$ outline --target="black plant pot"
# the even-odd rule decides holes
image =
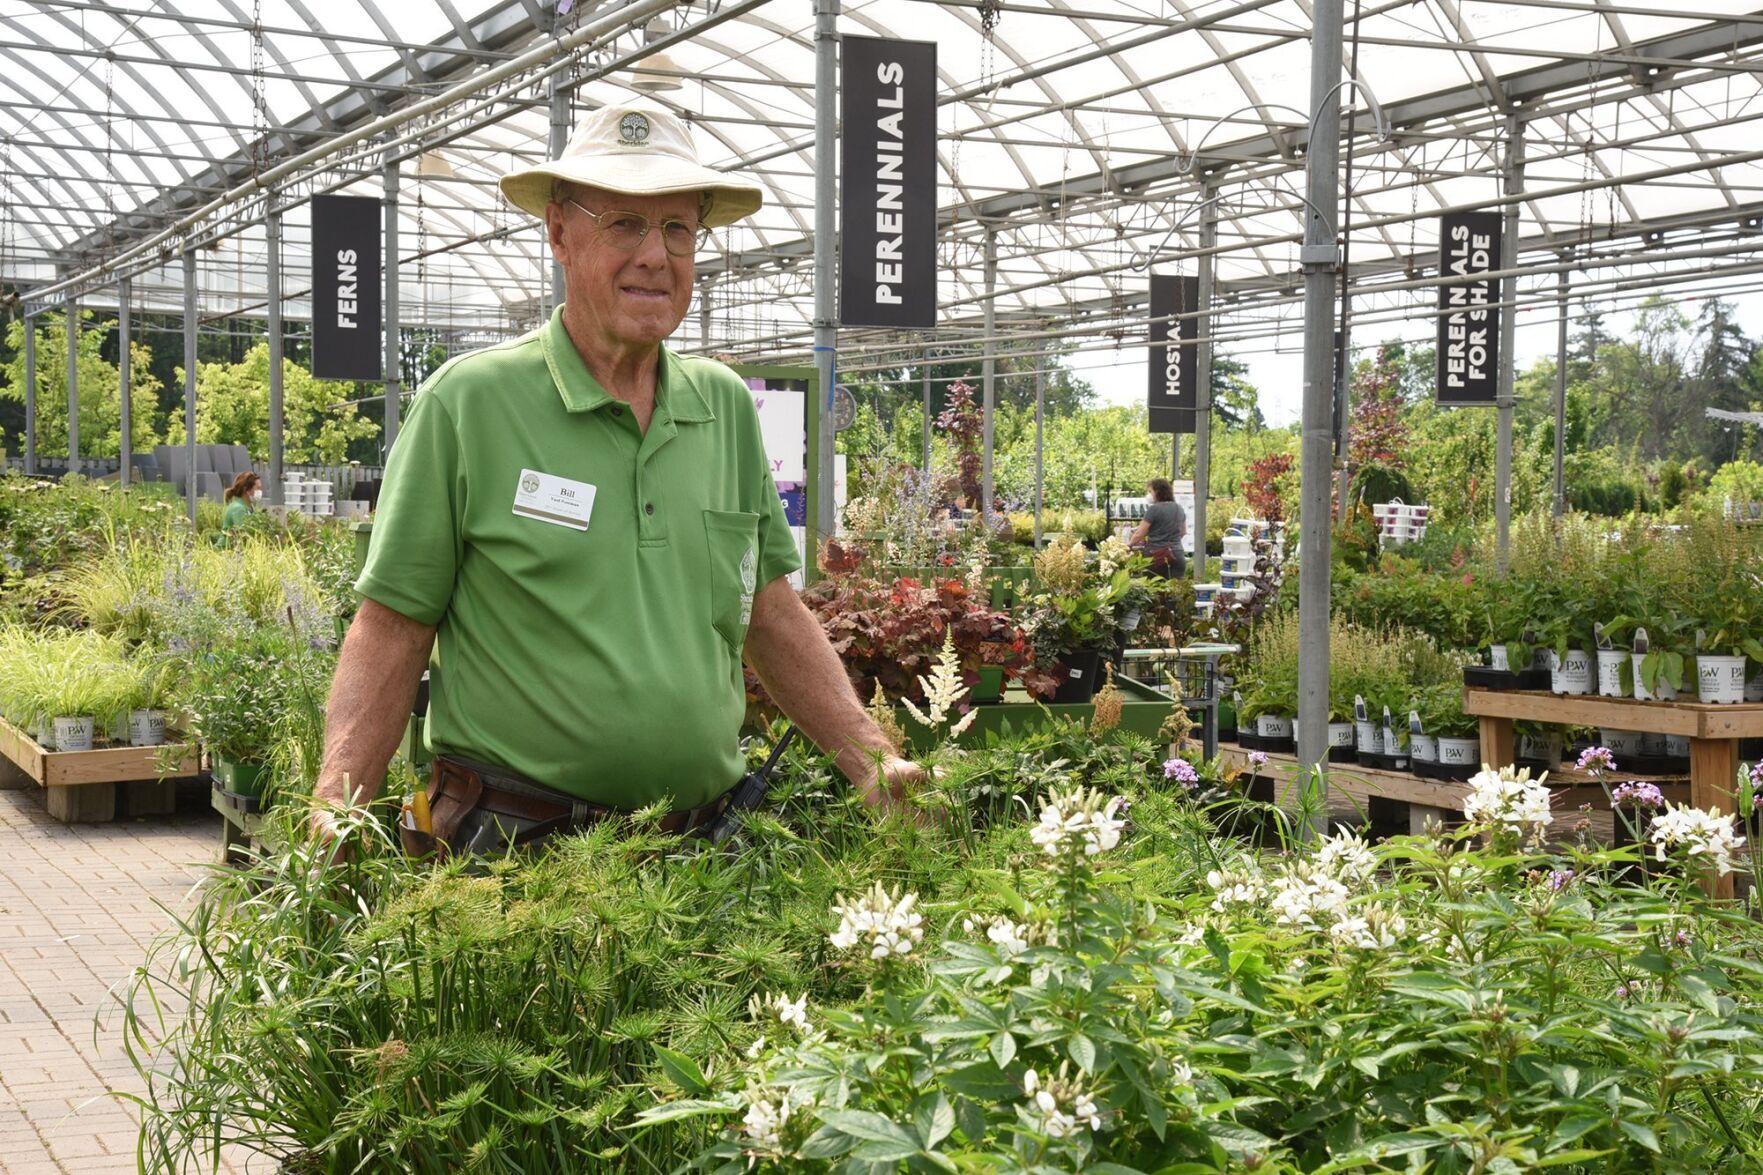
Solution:
[[[1101,672],[1101,650],[1092,648],[1078,650],[1068,654],[1061,660],[1057,672],[1059,680],[1053,699],[1055,704],[1079,704],[1088,703],[1096,693]]]

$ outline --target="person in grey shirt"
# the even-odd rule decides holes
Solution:
[[[1172,484],[1167,479],[1154,478],[1147,485],[1150,501],[1145,518],[1133,532],[1129,541],[1133,547],[1140,548],[1151,559],[1153,572],[1167,578],[1185,577],[1186,570],[1182,539],[1186,532],[1187,521],[1183,508],[1174,499]]]

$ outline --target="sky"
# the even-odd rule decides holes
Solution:
[[[1276,340],[1258,340],[1225,350],[1247,363],[1250,381],[1260,389],[1262,413],[1270,426],[1289,425],[1300,419],[1302,389],[1302,336],[1295,323],[1292,332]],[[1071,366],[1095,388],[1100,402],[1114,404],[1142,403],[1146,395],[1145,351],[1141,348],[1079,353],[1070,358]],[[1521,308],[1517,317],[1517,369],[1522,372],[1540,358],[1554,358],[1557,344],[1557,320],[1552,306],[1533,309]],[[1406,329],[1381,323],[1353,336],[1355,358],[1381,342],[1399,338],[1424,345],[1432,342],[1432,321],[1405,323]],[[1763,335],[1763,293],[1746,292],[1731,296],[1741,327],[1753,338]],[[1606,315],[1602,329],[1621,337],[1633,328],[1634,313],[1626,311]],[[1686,317],[1694,318],[1700,302],[1688,301],[1679,304]]]

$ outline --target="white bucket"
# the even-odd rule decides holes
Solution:
[[[1598,695],[1609,697],[1630,697],[1630,678],[1629,667],[1633,653],[1621,650],[1601,650],[1597,650]]]
[[[1604,728],[1600,728],[1600,738],[1602,745],[1610,751],[1620,764],[1625,758],[1631,758],[1642,753],[1642,732]]]
[[[1699,702],[1706,704],[1734,704],[1744,701],[1746,689],[1746,659],[1741,656],[1719,656],[1700,654],[1695,659]]]
[[[1383,754],[1381,728],[1379,724],[1367,721],[1355,723],[1356,739],[1356,748],[1359,753],[1368,754]]]
[[[1353,748],[1355,744],[1356,732],[1354,722],[1329,722],[1328,727],[1328,745],[1331,750],[1342,748]]]
[[[130,712],[128,722],[128,738],[130,746],[159,746],[166,742],[166,715],[164,711],[153,709],[137,709]]]
[[[1293,721],[1289,716],[1264,714],[1256,717],[1256,737],[1267,739],[1288,739],[1292,737],[1293,729]]]
[[[1643,733],[1640,742],[1640,753],[1645,756],[1656,757],[1664,756],[1667,752],[1667,735],[1652,733]]]
[[[1446,737],[1438,737],[1437,742],[1437,761],[1441,766],[1474,769],[1479,767],[1480,743],[1478,738]]]
[[[1682,759],[1687,759],[1690,754],[1690,741],[1688,736],[1678,735],[1665,735],[1665,752],[1668,757]]]
[[[1744,696],[1746,703],[1763,702],[1763,665],[1758,665],[1746,682]]]
[[[1415,762],[1434,763],[1438,762],[1438,740],[1432,736],[1421,734],[1410,734],[1410,755]]]
[[[78,716],[76,717],[57,717],[53,719],[55,750],[67,752],[92,750],[93,745],[94,721],[91,717]]]
[[[1564,659],[1550,652],[1551,692],[1562,695],[1584,695],[1590,693],[1593,673],[1591,658],[1583,649],[1570,649]]]
[[[1500,671],[1510,671],[1510,664],[1508,646],[1504,644],[1495,644],[1490,647],[1491,661],[1491,668]]]

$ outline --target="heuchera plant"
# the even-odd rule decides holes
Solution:
[[[977,685],[981,667],[1002,667],[1006,681],[1019,680],[1035,696],[1050,697],[1057,683],[1049,674],[1035,670],[1035,651],[1007,614],[990,608],[960,579],[938,579],[925,584],[910,578],[879,580],[854,573],[828,576],[802,594],[804,600],[819,620],[862,697],[871,697],[878,682],[889,698],[926,701],[918,679],[930,673],[948,635],[958,659],[964,685]]]

